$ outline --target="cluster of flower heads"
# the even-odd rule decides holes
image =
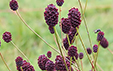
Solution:
[[[26,60],[23,60],[23,58],[19,56],[15,59],[17,70],[20,71],[35,71],[33,66],[31,64],[30,66],[30,62],[29,64]]]
[[[109,44],[107,40],[104,36],[104,32],[100,31],[99,31],[97,35],[97,41],[101,43],[100,44],[103,48],[107,48]]]
[[[62,56],[58,55],[57,55],[55,59],[55,63],[49,59],[50,58],[45,56],[45,55],[40,55],[38,58],[38,66],[39,66],[41,70],[54,71],[58,70],[61,71],[67,71],[66,68],[66,67],[63,60]],[[70,67],[70,62],[69,61],[65,59],[66,63],[68,67],[69,70]],[[72,71],[73,71],[72,67],[71,70]],[[47,54],[48,56],[48,51]],[[50,52],[50,51],[49,50],[49,52]]]

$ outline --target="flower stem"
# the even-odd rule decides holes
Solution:
[[[82,45],[87,56],[89,61],[90,61],[90,63],[92,66],[93,69],[94,67],[91,61],[86,49],[82,39],[80,35],[77,27],[76,27],[78,35]]]
[[[16,12],[17,14],[24,24],[36,35],[44,42],[49,46],[55,51],[58,53],[61,53],[53,47],[48,43],[38,34],[25,22],[17,10]]]
[[[62,57],[65,65],[66,66],[66,70],[68,71],[68,68],[64,57],[59,43],[58,38],[58,37],[55,27],[53,27],[55,32],[56,41],[58,45],[58,47],[60,51]]]
[[[21,71],[23,71],[22,66],[20,67]]]
[[[80,0],[78,0],[81,9],[82,16],[84,21],[85,27],[86,28],[87,34],[88,35],[89,41],[90,42],[90,47],[92,47],[92,42],[91,42],[91,39],[89,34],[89,31],[86,23],[85,17],[83,13],[83,9],[82,9],[82,6]],[[85,11],[84,11],[85,14]],[[87,1],[86,1],[87,2]],[[87,4],[87,3],[86,3]]]
[[[69,46],[71,46],[69,38],[69,36],[70,35],[66,34]]]
[[[17,44],[14,44],[11,40],[11,42],[20,53],[24,56],[27,60],[28,61],[31,63],[27,57],[16,45]]]
[[[113,54],[113,50],[112,52],[108,47],[107,50],[112,54]]]
[[[81,64],[81,67],[82,71],[83,71],[83,65],[82,60],[80,60]]]
[[[0,54],[0,55],[4,63],[9,71],[11,71],[11,70],[8,66],[3,57],[1,53]]]
[[[70,59],[70,71],[71,71],[71,67],[72,61],[72,56]]]
[[[74,59],[76,63],[79,70],[80,71],[81,71],[79,67],[79,65],[74,55]]]
[[[95,67],[96,69],[96,64],[98,56],[99,50],[100,41],[99,40],[98,45],[97,54],[95,58],[94,68]]]

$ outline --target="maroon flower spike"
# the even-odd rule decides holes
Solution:
[[[69,44],[67,38],[64,38],[63,40],[63,44],[66,50],[68,50],[69,46]]]
[[[19,56],[15,59],[17,70],[20,71],[22,70],[20,68],[23,64],[23,58]]]
[[[48,51],[47,53],[47,57],[50,58],[51,58],[51,53],[52,55],[51,51]]]
[[[109,44],[106,38],[105,37],[100,41],[100,45],[104,48],[107,48]]]
[[[1,40],[0,42],[0,48],[1,46]]]
[[[62,18],[61,21],[62,27],[62,31],[66,34],[68,34],[71,27],[70,20],[67,18]]]
[[[40,55],[38,58],[38,64],[40,68],[40,69],[45,70],[46,70],[45,65],[46,63],[49,59],[44,55]]]
[[[25,61],[27,60],[24,60],[23,63],[22,67],[23,71],[35,71],[33,66],[31,65],[29,65],[31,64]]]
[[[7,32],[3,33],[3,40],[8,43],[12,40],[11,35],[11,33],[10,32]]]
[[[58,14],[59,16],[58,9],[52,4],[51,4],[46,7],[48,8],[45,8],[44,16],[47,24],[49,26],[55,26],[58,22]]]
[[[88,48],[86,49],[88,54],[90,55],[92,52],[91,48]]]
[[[100,31],[97,36],[97,41],[101,41],[102,40],[104,36],[104,32]]]
[[[45,65],[47,71],[54,71],[55,63],[54,65],[53,61],[48,60]]]
[[[83,59],[84,55],[82,52],[80,53],[79,54],[79,59]]]
[[[18,8],[18,4],[16,0],[11,0],[9,6],[10,4],[10,8],[14,11],[16,11]]]
[[[68,55],[71,57],[75,57],[77,60],[78,57],[77,48],[78,47],[72,46],[68,48]]]
[[[93,47],[93,52],[96,53],[98,49],[98,45],[95,44]]]
[[[55,33],[54,30],[53,26],[49,26],[50,33],[53,34]]]
[[[58,6],[62,6],[64,2],[64,0],[56,0],[56,2]]]
[[[72,27],[76,28],[77,27],[81,24],[81,14],[78,10],[78,8],[72,8],[69,10],[68,17],[71,23]]]

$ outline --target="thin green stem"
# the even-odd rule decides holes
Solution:
[[[80,35],[77,27],[76,27],[78,35],[82,45],[87,56],[89,61],[91,62],[89,63],[93,66],[91,67],[94,67],[91,61],[86,49],[82,39]]]
[[[69,46],[71,46],[69,38],[69,36],[70,35],[66,34]]]
[[[56,40],[56,41],[58,45],[58,47],[60,51],[62,57],[65,65],[66,66],[66,70],[68,71],[68,68],[64,57],[59,43],[58,39],[58,35],[57,35],[55,27],[53,27],[54,29]]]
[[[22,66],[20,67],[21,71],[23,71]]]
[[[71,71],[71,67],[72,61],[72,56],[70,59],[70,71]]]
[[[11,71],[11,70],[8,66],[3,57],[1,53],[0,54],[0,55],[5,65],[9,71]]]
[[[100,41],[99,40],[98,45],[97,54],[95,60],[94,66],[96,69],[96,64],[98,56],[99,50]]]
[[[90,47],[92,47],[92,44],[91,39],[89,33],[89,32],[86,22],[84,14],[83,16],[83,11],[82,6],[80,0],[78,0],[81,10],[82,15],[84,22],[85,26],[88,36],[90,44]],[[86,4],[87,4],[87,3],[86,2]],[[85,14],[85,11],[84,12]]]
[[[82,71],[83,71],[83,65],[82,60],[80,60],[81,64],[81,67]]]
[[[36,35],[44,42],[49,46],[55,51],[58,53],[61,53],[53,47],[48,43],[38,34],[27,24],[21,16],[17,10],[16,12],[17,14],[24,24]]]
[[[17,44],[14,44],[11,40],[11,42],[20,53],[31,63],[27,57],[16,45]]]
[[[111,50],[107,47],[107,49],[112,55],[113,53],[113,51]]]
[[[74,59],[76,63],[79,70],[80,71],[81,71],[78,63],[74,55]]]

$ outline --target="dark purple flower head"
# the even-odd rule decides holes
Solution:
[[[67,18],[62,18],[61,21],[62,27],[62,31],[66,34],[68,34],[71,27],[70,20]]]
[[[67,38],[64,38],[63,40],[63,44],[65,49],[68,50],[69,46],[69,44]]]
[[[90,55],[92,52],[91,48],[88,48],[86,49],[88,54]]]
[[[46,63],[49,59],[44,55],[40,55],[38,58],[38,64],[40,68],[40,69],[45,70],[46,70],[45,65]]]
[[[22,66],[23,62],[23,58],[19,56],[15,59],[16,65],[17,66],[19,67]]]
[[[72,27],[76,28],[77,27],[81,24],[81,14],[78,10],[78,8],[72,8],[69,10],[68,17],[71,23]]]
[[[49,30],[51,34],[54,34],[55,33],[54,30],[53,26],[49,26]]]
[[[29,65],[31,64],[25,61],[27,60],[24,60],[23,63],[22,67],[23,71],[35,71],[33,66],[31,65]]]
[[[16,11],[18,8],[18,4],[16,0],[11,0],[9,6],[10,4],[10,8],[14,11]]]
[[[54,65],[53,61],[48,60],[45,65],[47,71],[54,71],[55,63]]]
[[[104,36],[104,32],[100,31],[97,36],[97,41],[101,41]]]
[[[3,33],[3,40],[8,43],[12,40],[11,35],[11,33],[10,32],[7,32]]]
[[[96,53],[98,49],[98,45],[95,44],[93,47],[93,52]]]
[[[58,6],[62,6],[64,2],[64,0],[56,0],[56,2]]]
[[[79,59],[83,59],[84,55],[82,52],[80,53],[79,54]]]
[[[50,58],[51,58],[51,53],[52,55],[51,51],[48,51],[47,53],[47,57]]]
[[[100,45],[104,48],[107,48],[109,44],[106,38],[105,37],[100,41]]]
[[[76,57],[76,60],[78,58],[77,47],[74,46],[70,46],[68,49],[68,55],[71,57]]]
[[[46,7],[48,8],[45,8],[44,16],[47,24],[49,26],[55,26],[58,22],[58,14],[59,16],[58,9],[52,4],[51,4]]]
[[[1,40],[0,42],[0,48],[1,46]]]

